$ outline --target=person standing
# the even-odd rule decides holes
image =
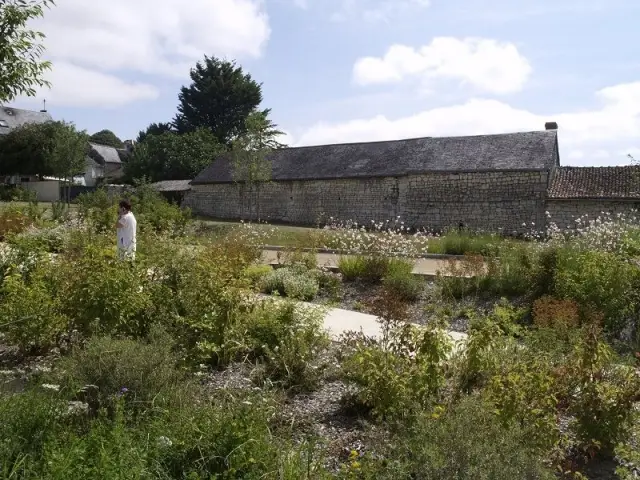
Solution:
[[[117,234],[118,258],[125,259],[134,260],[136,251],[136,243],[137,223],[136,219],[131,210],[131,206],[130,202],[126,200],[122,200],[119,204],[118,212],[119,216],[116,226]]]

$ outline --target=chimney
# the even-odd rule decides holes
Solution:
[[[555,122],[546,122],[545,125],[545,130],[558,130],[558,124]]]

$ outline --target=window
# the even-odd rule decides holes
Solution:
[[[0,127],[7,128],[9,128],[9,126],[5,120],[0,120]]]

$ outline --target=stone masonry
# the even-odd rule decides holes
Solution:
[[[500,171],[494,172],[438,173],[396,177],[291,181],[273,181],[261,186],[259,195],[260,218],[266,221],[305,225],[313,225],[330,217],[342,220],[352,220],[363,224],[401,217],[407,226],[438,231],[461,225],[474,229],[511,233],[529,231],[532,225],[542,225],[544,221],[545,201],[548,173],[543,171]],[[184,203],[200,215],[222,219],[249,218],[248,197],[242,185],[235,183],[193,185]],[[257,195],[254,194],[252,215],[256,216]]]

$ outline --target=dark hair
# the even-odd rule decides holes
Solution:
[[[131,211],[131,203],[127,200],[123,200],[119,202],[119,207],[120,207],[128,211]]]

